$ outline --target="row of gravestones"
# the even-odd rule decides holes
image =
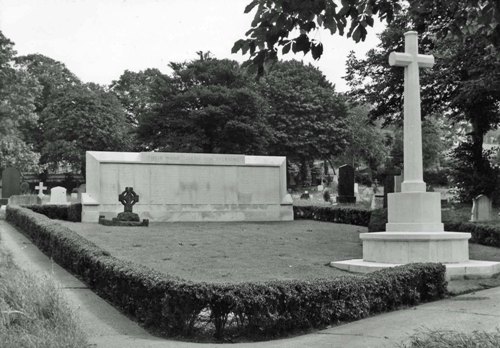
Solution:
[[[64,205],[69,204],[67,197],[67,192],[66,188],[58,186],[54,187],[50,190],[50,198],[48,201],[44,201],[45,194],[42,192],[48,188],[41,182],[34,188],[38,190],[38,196],[30,195],[19,195],[23,192],[28,191],[22,189],[21,178],[21,174],[19,170],[12,167],[7,167],[2,173],[2,198],[0,201],[0,205],[6,205],[7,203],[14,204],[27,204],[25,205],[34,204],[39,204],[44,203],[49,204]],[[80,200],[81,193],[85,191],[85,183],[79,187],[79,188],[77,193],[72,193],[71,200],[76,201]]]

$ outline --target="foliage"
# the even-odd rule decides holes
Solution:
[[[388,133],[368,118],[369,111],[369,107],[365,105],[350,105],[346,121],[346,127],[348,131],[348,138],[347,142],[349,145],[341,155],[336,158],[336,162],[341,164],[348,163],[352,164],[354,168],[358,168],[360,165],[365,164],[372,170],[376,170],[383,162],[388,155],[389,150],[387,144]]]
[[[317,29],[322,28],[329,30],[332,35],[338,32],[341,36],[346,32],[347,37],[351,37],[355,42],[364,41],[367,33],[367,28],[373,26],[376,14],[381,19],[391,20],[395,12],[400,9],[400,1],[383,0],[379,1],[358,0],[348,1],[342,1],[340,7],[334,0],[313,0],[309,1],[295,0],[253,0],[245,9],[246,14],[256,8],[254,19],[251,24],[251,29],[246,32],[247,39],[241,39],[235,42],[231,52],[235,53],[241,50],[242,54],[249,52],[254,64],[258,69],[258,73],[262,75],[264,71],[264,63],[277,59],[278,47],[282,47],[282,53],[286,55],[290,50],[294,53],[301,52],[306,54],[310,51],[314,59],[319,59],[323,52],[323,44],[314,38]],[[293,38],[289,38],[290,34],[298,35]]]
[[[76,316],[65,300],[61,288],[52,279],[45,277],[39,277],[18,268],[12,261],[11,255],[0,249],[0,303],[0,347],[33,347],[76,348],[88,346],[86,335],[78,324]]]
[[[115,94],[127,112],[127,120],[132,125],[137,126],[140,118],[142,117],[152,109],[156,99],[155,94],[161,82],[166,77],[157,69],[148,69],[138,72],[132,72],[127,70],[122,74],[118,80],[112,82],[109,89]]]
[[[370,220],[371,212],[370,210],[359,208],[335,207],[305,206],[293,206],[294,214],[294,219],[310,219],[314,220],[355,225],[363,226],[367,226]]]
[[[491,197],[498,184],[498,178],[500,171],[498,166],[493,166],[490,158],[493,151],[483,151],[480,159],[477,159],[474,153],[474,144],[471,142],[464,142],[452,150],[450,158],[451,175],[452,183],[457,189],[457,193],[460,201],[466,203],[472,202],[472,200],[480,194],[485,194]]]
[[[479,331],[475,331],[468,333],[452,330],[435,330],[427,329],[429,330],[421,331],[411,336],[409,342],[401,345],[400,348],[433,348],[437,347],[442,348],[455,348],[459,347],[464,348],[473,348],[477,347],[486,348],[495,348],[500,346],[500,331],[498,330],[493,332]]]
[[[114,304],[144,323],[167,335],[188,337],[211,334],[217,339],[245,335],[252,337],[275,337],[312,328],[322,328],[328,325],[360,319],[369,315],[444,297],[446,292],[445,267],[440,264],[413,264],[376,272],[367,276],[320,279],[312,281],[275,281],[259,283],[193,283],[159,273],[145,267],[118,259],[69,229],[50,222],[46,217],[20,207],[7,206],[7,220],[15,224],[28,235],[39,248],[60,264],[77,274],[91,287]]]
[[[50,204],[38,205],[29,205],[25,207],[37,213],[42,214],[46,216],[51,219],[63,220],[68,221],[77,222],[81,222],[82,206],[79,202],[78,204],[62,205],[54,205]]]
[[[137,131],[138,138],[148,150],[217,153],[246,153],[250,154],[265,153],[268,135],[265,117],[267,107],[265,101],[253,88],[251,80],[237,62],[228,60],[219,60],[210,58],[181,64],[175,63],[170,64],[175,73],[172,78],[167,77],[163,79],[157,90],[158,97],[156,105],[140,119]]]
[[[41,88],[37,81],[30,76],[27,72],[14,65],[15,52],[13,48],[14,44],[0,32],[0,168],[4,168],[8,166],[14,166],[23,171],[39,171],[38,161],[39,155],[30,144],[31,135],[30,130],[36,126],[38,118],[35,112],[35,99],[40,92]]]
[[[320,71],[311,65],[305,65],[301,62],[295,61],[287,61],[274,64],[267,75],[260,80],[260,89],[270,106],[268,120],[272,134],[269,150],[270,154],[285,156],[292,161],[301,162],[312,159],[328,159],[341,153],[346,150],[348,137],[347,122],[347,107],[345,101],[335,92],[334,88]]]
[[[375,16],[391,25],[394,18],[403,8],[420,20],[415,20],[416,26],[434,26],[438,38],[449,38],[465,41],[468,34],[485,38],[490,55],[500,57],[497,53],[500,46],[500,6],[498,1],[484,0],[465,0],[451,1],[429,0],[411,0],[407,2],[399,0],[357,0],[343,1],[339,4],[332,0],[313,0],[309,1],[293,0],[252,0],[245,9],[246,14],[257,8],[250,28],[246,33],[247,38],[236,41],[232,49],[233,54],[240,51],[244,54],[249,53],[259,75],[264,73],[265,63],[277,59],[279,47],[282,47],[282,54],[302,52],[306,54],[310,51],[314,59],[319,59],[323,52],[323,44],[315,38],[319,29],[329,30],[332,35],[337,32],[343,36],[348,26],[347,36],[358,42],[366,38],[367,30],[374,25]],[[289,35],[297,35],[290,39]]]
[[[65,92],[52,101],[44,110],[41,115],[42,130],[44,135],[43,145],[41,151],[42,156],[41,161],[48,164],[54,169],[61,163],[70,163],[75,171],[81,170],[84,174],[85,162],[85,151],[126,151],[130,144],[126,126],[124,110],[114,95],[95,85],[85,85],[67,88]]]
[[[422,121],[422,146],[423,168],[426,169],[430,169],[439,165],[444,156],[445,150],[446,150],[444,141],[442,140],[443,136],[443,130],[437,118],[432,117],[428,117]],[[404,147],[403,140],[403,130],[398,127],[394,133],[394,139],[391,150],[392,165],[403,169],[404,154],[403,151]]]

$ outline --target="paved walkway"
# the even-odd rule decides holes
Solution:
[[[0,220],[0,240],[12,253],[14,262],[24,269],[37,274],[50,274],[59,282],[71,306],[76,312],[94,347],[113,348],[141,347],[162,348],[178,347],[182,348],[193,347],[202,348],[223,347],[235,347],[239,348],[250,347],[278,348],[313,347],[340,347],[344,348],[395,347],[417,331],[424,329],[449,329],[467,332],[478,330],[492,331],[500,327],[500,287],[485,290],[407,309],[384,314],[302,336],[265,342],[232,344],[201,344],[168,340],[154,337],[92,292],[81,282],[52,261],[42,253],[23,235],[4,221]]]

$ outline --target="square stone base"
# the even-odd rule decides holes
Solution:
[[[380,263],[403,264],[415,262],[430,262],[453,263],[467,262],[469,260],[468,247],[468,240],[471,236],[470,233],[448,232],[379,232],[375,233],[361,233],[360,238],[363,243],[363,260],[370,262]]]

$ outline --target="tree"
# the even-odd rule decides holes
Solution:
[[[424,116],[434,113],[444,115],[454,124],[467,122],[471,129],[468,139],[472,144],[468,152],[472,156],[464,165],[470,165],[475,177],[490,175],[492,171],[484,166],[488,163],[482,150],[483,135],[500,121],[500,115],[498,107],[500,100],[500,65],[497,57],[488,54],[489,41],[477,34],[468,35],[464,40],[453,37],[441,37],[435,36],[434,27],[427,22],[413,16],[410,12],[403,14],[394,20],[382,34],[379,49],[369,51],[365,60],[358,60],[352,55],[348,58],[347,81],[354,89],[352,94],[375,106],[372,112],[374,118],[383,116],[389,121],[397,122],[401,119],[402,101],[402,70],[388,66],[387,59],[388,53],[395,50],[402,51],[403,41],[403,33],[409,25],[417,25],[417,29],[423,33],[419,45],[420,52],[432,51],[436,58],[436,64],[432,70],[421,70],[422,110]],[[491,194],[491,192],[481,192],[485,194]]]
[[[35,100],[41,89],[38,83],[25,71],[16,66],[14,61],[16,53],[14,49],[14,44],[0,32],[0,168],[4,168],[8,166],[14,166],[18,168],[22,171],[39,171],[38,160],[39,156],[29,144],[30,137],[31,135],[29,131],[36,123],[38,118],[35,112]]]
[[[165,77],[158,69],[148,69],[138,72],[132,72],[127,70],[122,74],[118,80],[112,82],[109,89],[116,95],[127,112],[127,119],[130,124],[135,127],[137,126],[140,118],[145,114],[150,111],[154,104],[155,98],[154,94],[157,89],[158,85]]]
[[[138,138],[148,150],[153,150],[217,153],[236,153],[261,154],[266,152],[268,132],[265,119],[266,105],[265,101],[254,89],[251,80],[237,62],[228,60],[220,60],[205,57],[201,59],[187,63],[170,63],[174,72],[172,77],[165,78],[159,86],[155,107],[140,119],[137,131]]]
[[[84,175],[85,163],[85,151],[126,151],[130,145],[125,112],[116,97],[111,93],[94,84],[79,86],[73,86],[66,89],[64,93],[55,98],[42,112],[44,141],[42,145],[42,163],[47,163],[52,169],[56,168],[61,164],[70,164],[75,171],[81,171]]]
[[[381,126],[371,121],[368,116],[370,108],[366,105],[350,105],[346,120],[347,134],[347,141],[348,145],[341,155],[337,157],[336,163],[341,164],[350,163],[356,168],[363,164],[368,166],[372,172],[375,172],[379,166],[383,164],[389,152],[387,144],[389,135],[387,131],[382,130]]]
[[[251,58],[261,76],[264,71],[264,63],[277,59],[278,48],[282,47],[282,53],[286,55],[289,51],[306,53],[311,52],[314,59],[319,59],[323,51],[323,44],[314,38],[316,30],[322,28],[329,30],[332,35],[336,33],[350,37],[356,42],[366,39],[367,29],[373,25],[375,16],[390,24],[396,14],[404,7],[417,17],[426,18],[433,23],[439,18],[442,24],[437,32],[440,37],[449,36],[475,35],[483,37],[491,44],[493,56],[500,46],[500,2],[491,0],[460,0],[452,1],[430,0],[412,0],[408,1],[396,0],[343,0],[339,6],[334,0],[253,0],[245,9],[245,14],[257,8],[250,28],[246,34],[247,38],[236,41],[231,52],[235,53],[241,50],[243,55],[250,51]],[[297,35],[289,39],[290,34]]]
[[[347,107],[343,99],[335,92],[334,87],[319,70],[311,65],[306,65],[297,61],[275,63],[266,75],[261,79],[260,84],[261,93],[267,100],[270,107],[268,120],[272,134],[269,150],[270,154],[284,156],[302,167],[302,181],[307,175],[307,169],[315,158],[328,160],[340,154],[346,149],[348,134],[346,121],[347,115]]]

